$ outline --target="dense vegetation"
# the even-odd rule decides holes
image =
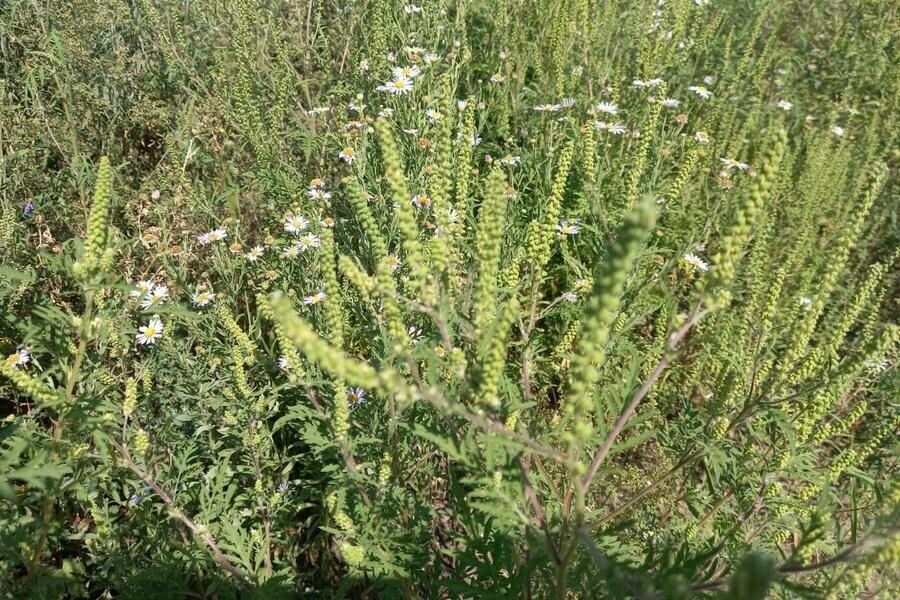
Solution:
[[[6,0],[0,4],[0,458],[0,596],[5,597],[690,598],[892,597],[900,583],[900,487],[896,433],[900,427],[897,159],[900,57],[898,4],[889,1],[525,0],[232,0]]]

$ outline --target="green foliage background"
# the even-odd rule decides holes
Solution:
[[[0,495],[0,595],[20,597],[684,598],[891,597],[898,587],[898,281],[897,124],[900,94],[897,4],[877,1],[422,0],[421,6],[390,0],[72,1],[7,0],[0,5],[0,358]],[[141,279],[168,286],[169,298],[144,310],[130,292]],[[298,214],[308,220],[309,250],[286,256],[296,237],[283,226]],[[411,92],[395,95],[377,88],[398,78],[391,69],[415,66]],[[162,337],[144,346],[135,338],[155,315],[163,324]],[[221,227],[228,238],[208,243],[198,237]],[[202,290],[216,295],[206,307],[191,301]]]

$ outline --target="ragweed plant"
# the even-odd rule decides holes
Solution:
[[[712,598],[887,597],[897,587],[898,259],[896,162],[898,98],[897,10],[885,3],[789,5],[765,2],[525,0],[311,3],[240,0],[227,12],[207,3],[23,2],[0,6],[0,595],[4,597],[296,597]]]

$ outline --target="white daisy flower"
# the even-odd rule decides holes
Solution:
[[[340,151],[338,155],[340,159],[344,160],[347,164],[351,164],[356,158],[356,154],[354,148],[348,146],[344,148]]]
[[[595,121],[594,124],[596,130],[600,131],[604,131],[611,134],[615,135],[619,135],[624,133],[628,130],[623,124],[619,123],[608,122],[600,121]]]
[[[257,245],[252,248],[245,256],[248,261],[254,262],[263,256],[265,249],[262,245]]]
[[[812,304],[812,299],[805,296],[801,296],[798,302],[800,306],[803,310],[807,311],[811,310]]]
[[[307,111],[307,115],[315,115],[327,113],[331,111],[331,107],[315,107]]]
[[[503,165],[510,166],[519,164],[521,161],[521,156],[508,154],[498,160]]]
[[[151,292],[154,287],[155,283],[151,280],[140,280],[136,285],[134,289],[129,292],[129,296],[136,298],[140,298]]]
[[[362,404],[365,402],[365,397],[366,393],[364,389],[360,388],[348,387],[346,391],[346,399],[350,408],[353,408]]]
[[[420,70],[418,66],[412,65],[411,66],[401,67],[397,67],[393,68],[392,73],[392,77],[395,81],[399,79],[412,79],[420,74]]]
[[[596,105],[595,110],[598,112],[607,114],[616,115],[618,111],[618,106],[616,103],[603,101]]]
[[[839,137],[843,137],[845,134],[845,129],[839,125],[835,125],[830,128],[830,132],[836,136]]]
[[[709,143],[709,137],[707,131],[696,131],[693,136],[694,140],[701,144],[705,144]]]
[[[304,303],[307,305],[315,305],[320,303],[324,301],[328,296],[322,291],[316,292],[318,293],[307,295],[304,299]]]
[[[197,238],[198,242],[202,245],[205,246],[211,243],[211,240],[209,232],[205,232],[207,233],[200,234]]]
[[[422,210],[426,210],[431,209],[432,203],[431,199],[426,195],[422,194],[418,194],[413,196],[411,200],[412,205]]]
[[[290,361],[287,356],[280,356],[277,363],[279,368],[282,370],[290,370]]]
[[[327,200],[331,198],[332,194],[319,188],[310,188],[308,191],[308,197],[313,200]]]
[[[192,300],[195,305],[199,307],[204,307],[208,305],[214,301],[216,294],[212,292],[202,291],[196,293],[192,296]]]
[[[382,109],[378,112],[380,118],[389,118],[393,117],[394,113],[394,109],[389,107],[387,107]]]
[[[161,191],[158,189],[154,189],[150,194],[151,199],[155,200],[159,199],[161,195]]]
[[[210,241],[214,242],[223,240],[227,238],[228,234],[227,230],[224,228],[218,228],[209,232]]]
[[[320,225],[325,228],[332,228],[335,226],[335,222],[333,218],[326,216],[327,217],[323,217],[320,221]]]
[[[320,246],[320,239],[317,235],[313,234],[305,234],[298,239],[295,244],[298,248],[300,252],[304,252],[309,249]]]
[[[661,106],[668,108],[674,108],[679,106],[681,102],[680,100],[672,98],[666,98],[661,101]]]
[[[387,257],[386,261],[390,269],[393,271],[397,270],[402,264],[402,262],[397,255],[392,254]]]
[[[888,358],[883,358],[880,360],[870,358],[865,361],[866,368],[870,370],[874,374],[880,374],[885,372],[889,370],[892,364]]]
[[[168,299],[169,293],[168,287],[165,284],[156,286],[145,296],[140,305],[145,310],[163,303]]]
[[[783,99],[781,99],[775,102],[775,106],[785,111],[790,111],[793,107],[793,103],[790,102]]]
[[[541,104],[534,106],[534,111],[541,112],[557,112],[561,109],[561,105],[557,104]]]
[[[494,84],[499,84],[504,82],[505,81],[505,77],[504,77],[499,73],[494,73],[490,78],[490,82]]]
[[[420,14],[422,11],[422,7],[412,4],[407,4],[402,8],[406,14]]]
[[[564,300],[570,303],[574,303],[577,302],[578,298],[577,294],[573,291],[568,291],[563,294],[562,297]]]
[[[695,93],[699,96],[704,99],[709,99],[713,94],[704,86],[699,86],[695,85],[693,86],[689,86],[688,90]]]
[[[442,120],[443,116],[439,111],[433,108],[429,108],[425,110],[425,115],[428,122],[433,125],[438,123]]]
[[[154,344],[161,336],[163,332],[163,324],[159,319],[154,317],[150,320],[148,324],[143,326],[139,327],[139,332],[136,336],[136,340],[138,344],[145,345]]]
[[[405,95],[413,90],[413,84],[412,79],[411,79],[405,77],[395,78],[375,88],[379,91],[386,91],[394,95]]]
[[[556,228],[558,232],[562,235],[574,235],[579,233],[580,229],[578,225],[576,220],[568,221],[569,220],[564,220],[557,224]]]
[[[367,59],[361,59],[358,64],[358,70],[360,74],[364,74],[366,72],[370,69],[370,61]]]
[[[299,233],[307,229],[309,225],[309,221],[301,215],[292,215],[286,219],[284,226],[284,230],[289,233]]]
[[[732,158],[720,157],[720,160],[729,170],[736,167],[740,170],[745,171],[749,168],[749,165]]]
[[[301,252],[299,246],[295,243],[283,249],[282,255],[285,257],[290,258],[298,257]]]
[[[423,57],[423,62],[427,65],[431,65],[439,61],[440,61],[441,57],[434,53],[426,53]]]
[[[16,367],[24,366],[31,360],[30,353],[25,349],[19,349],[8,356],[5,360],[6,364]]]
[[[683,257],[684,262],[689,266],[691,270],[695,269],[703,272],[707,271],[709,267],[708,263],[703,260],[698,256],[688,251]]]
[[[415,344],[419,342],[421,338],[422,334],[422,327],[413,326],[409,326],[407,332],[411,343]]]

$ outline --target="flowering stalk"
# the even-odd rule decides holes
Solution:
[[[396,288],[392,271],[388,263],[388,249],[373,215],[367,203],[365,195],[355,178],[346,181],[349,193],[349,197],[362,226],[372,246],[375,263],[375,277],[376,289],[379,293],[383,303],[388,332],[395,352],[401,352],[407,340],[406,329],[403,322],[401,312],[396,299]]]
[[[554,231],[560,217],[562,202],[574,152],[574,146],[571,142],[565,146],[561,152],[549,199],[547,201],[545,211],[541,218],[531,222],[526,239],[526,249],[527,263],[532,266],[534,280],[539,281],[543,276],[546,265],[550,259],[555,238]]]
[[[243,354],[243,360],[248,364],[252,364],[255,359],[255,346],[246,333],[241,328],[235,319],[233,314],[225,305],[221,303],[216,306],[216,313],[222,323],[231,335]]]
[[[75,270],[76,275],[83,277],[95,275],[101,267],[110,265],[112,258],[112,249],[108,247],[109,232],[108,227],[111,193],[112,171],[108,157],[101,158],[97,173],[94,195],[88,222],[87,235],[84,248],[84,258],[82,263],[76,263]]]
[[[633,161],[629,169],[624,196],[626,201],[625,205],[627,210],[631,210],[637,201],[639,190],[640,179],[643,175],[650,146],[662,107],[662,100],[665,96],[668,87],[664,83],[659,86],[658,97],[651,107],[651,111],[637,147]]]
[[[400,231],[403,236],[402,244],[412,280],[426,306],[433,304],[437,301],[436,294],[419,239],[419,233],[399,153],[388,123],[383,119],[379,119],[375,124],[385,164],[385,174],[391,186],[396,207],[395,213]]]
[[[591,435],[591,410],[593,403],[590,391],[596,382],[603,363],[611,326],[616,318],[621,296],[635,260],[653,222],[655,215],[654,205],[645,203],[629,214],[619,231],[617,238],[607,257],[603,261],[595,278],[595,284],[586,308],[580,337],[581,348],[572,365],[572,375],[565,409],[567,414],[573,421],[572,430],[566,434],[571,454],[575,454],[579,442],[589,439]]]
[[[506,207],[504,196],[505,178],[501,170],[495,167],[488,176],[484,199],[479,214],[479,221],[475,242],[477,274],[473,295],[473,324],[476,331],[484,331],[495,313],[495,303],[494,294],[499,267]]]
[[[498,395],[498,388],[505,364],[507,344],[507,338],[513,323],[519,311],[519,301],[514,297],[507,302],[501,311],[496,324],[491,333],[489,346],[483,358],[482,373],[482,379],[478,395],[478,401],[488,407],[495,409],[501,404]]]
[[[780,359],[779,367],[774,376],[774,381],[783,381],[803,355],[814,332],[827,300],[847,262],[852,247],[859,235],[867,214],[879,192],[885,176],[885,169],[879,168],[876,172],[864,197],[843,233],[820,281],[809,309],[791,333],[788,347]]]
[[[743,204],[738,207],[733,223],[722,241],[718,252],[712,261],[710,277],[706,290],[707,303],[713,310],[727,307],[731,301],[731,292],[727,287],[734,277],[741,253],[749,238],[757,215],[763,207],[776,174],[786,145],[786,131],[781,129],[776,133],[774,141],[762,162],[759,173],[754,180],[752,187]]]

